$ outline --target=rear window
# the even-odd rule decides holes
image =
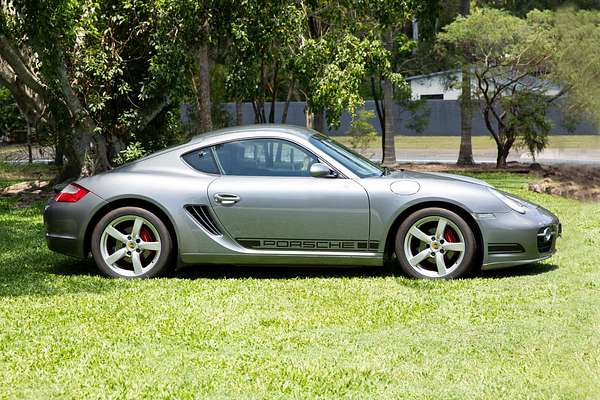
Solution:
[[[210,148],[206,148],[193,151],[182,156],[186,163],[195,169],[202,172],[212,174],[220,174],[219,170],[215,161],[212,150]]]

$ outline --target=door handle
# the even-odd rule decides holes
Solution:
[[[219,204],[227,206],[232,205],[240,201],[241,200],[239,196],[231,194],[215,194],[214,196],[214,200]]]

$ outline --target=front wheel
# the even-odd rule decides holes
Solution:
[[[415,212],[402,222],[398,230],[395,241],[395,251],[402,270],[408,275],[416,278],[447,279],[464,277],[472,270],[476,254],[476,242],[474,234],[471,228],[457,213],[441,208],[427,208]]]
[[[91,250],[95,261],[100,270],[108,276],[120,278],[150,278],[166,274],[170,269],[170,256],[172,248],[172,241],[168,230],[164,223],[155,215],[149,211],[138,207],[123,207],[111,211],[102,217],[92,232],[91,242]]]

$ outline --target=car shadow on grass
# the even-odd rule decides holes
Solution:
[[[279,279],[283,280],[292,279],[365,278],[373,278],[396,277],[405,279],[405,284],[416,283],[420,281],[408,278],[399,269],[389,265],[383,266],[359,266],[353,267],[331,266],[288,266],[284,265],[260,266],[212,265],[187,265],[182,267],[170,274],[170,278],[187,280],[206,279]],[[30,295],[52,295],[73,292],[101,292],[113,289],[117,287],[112,278],[107,278],[99,272],[92,259],[81,260],[62,258],[56,262],[48,264],[38,271],[16,275],[12,278],[6,275],[0,279],[5,282],[0,286],[0,297],[7,296]],[[529,265],[481,272],[475,278],[486,279],[515,278],[542,274],[556,270],[558,266],[551,264],[533,264]],[[79,278],[77,279],[59,279],[60,283],[53,283],[47,278],[47,274],[53,275],[60,278]]]
[[[393,275],[402,276],[400,272],[396,273],[391,268],[372,266],[341,267],[335,266],[289,266],[285,265],[259,266],[217,265],[189,265],[181,268],[174,272],[171,276],[175,278],[186,279],[245,279],[249,278],[256,279],[291,279],[314,278],[340,278],[347,277],[349,278],[395,276]]]
[[[388,265],[384,266],[329,267],[325,266],[248,266],[222,265],[191,265],[183,267],[172,274],[173,278],[188,279],[243,279],[247,278],[260,279],[286,279],[309,278],[361,278],[384,277],[401,277],[409,279],[406,275],[397,268]],[[537,275],[552,271],[559,267],[553,264],[533,264],[529,265],[480,272],[474,277],[486,279],[494,279]]]
[[[538,275],[553,271],[559,268],[556,264],[548,263],[537,263],[520,266],[497,269],[485,271],[481,271],[479,277],[486,279],[494,279]]]

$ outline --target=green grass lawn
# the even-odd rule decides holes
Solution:
[[[493,173],[479,175],[500,187],[543,204],[561,217],[565,230],[557,255],[547,263],[490,273],[478,278],[456,281],[419,281],[407,279],[384,269],[283,269],[197,266],[180,271],[174,278],[139,281],[110,280],[97,275],[91,262],[76,260],[50,253],[44,245],[41,202],[23,209],[12,199],[0,199],[0,398],[113,398],[126,399],[155,398],[328,398],[497,399],[501,398],[564,399],[598,398],[600,391],[600,264],[597,257],[600,244],[600,206],[524,191],[524,176]]]
[[[454,149],[458,150],[460,146],[460,136],[408,136],[399,135],[395,137],[396,149],[410,149],[423,150],[425,145],[435,143],[436,149]],[[548,149],[572,150],[585,149],[600,149],[600,135],[554,135],[549,138]],[[483,136],[472,136],[472,146],[474,151],[496,151],[496,144],[490,135]],[[334,138],[350,147],[350,136],[340,136]],[[379,138],[370,144],[370,148],[379,148],[381,142]]]

